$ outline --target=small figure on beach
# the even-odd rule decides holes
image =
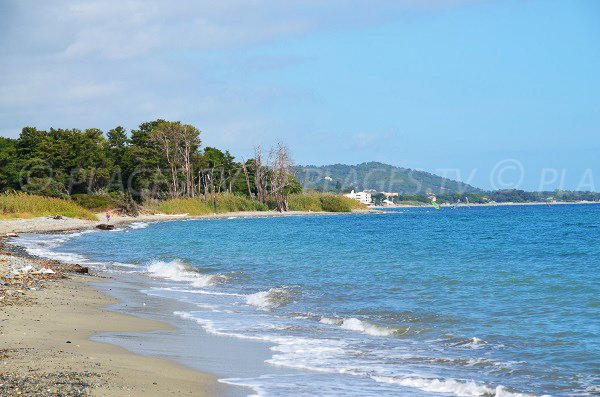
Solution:
[[[110,221],[111,213],[110,209],[107,209],[106,212],[106,220],[108,224]]]

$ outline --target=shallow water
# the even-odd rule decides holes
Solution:
[[[600,318],[600,205],[566,205],[562,206],[459,207],[455,210],[407,209],[378,214],[275,218],[202,220],[133,224],[113,232],[86,232],[67,235],[28,235],[17,240],[34,254],[93,265],[116,273],[139,272],[155,280],[145,293],[156,297],[171,298],[193,304],[195,309],[172,313],[213,334],[269,342],[272,346],[268,365],[298,369],[290,374],[275,371],[250,378],[229,378],[225,382],[251,386],[259,395],[455,395],[459,396],[600,395]]]

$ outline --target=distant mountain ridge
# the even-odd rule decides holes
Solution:
[[[433,193],[438,194],[455,193],[482,192],[482,190],[465,183],[442,177],[428,172],[394,166],[378,162],[367,162],[356,165],[337,164],[321,166],[308,165],[296,167],[296,175],[303,188],[329,192],[337,192],[350,189],[361,190],[374,189],[372,190],[392,192],[403,194],[424,194]]]

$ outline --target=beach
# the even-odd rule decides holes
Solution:
[[[4,233],[19,232],[0,251],[0,274],[32,265],[32,277],[41,279],[43,287],[2,298],[1,395],[39,395],[52,395],[57,387],[63,395],[133,396],[137,395],[384,396],[507,396],[514,397],[592,395],[598,388],[592,344],[597,285],[592,264],[597,263],[598,205],[460,207],[455,211],[412,208],[331,216],[275,216],[279,213],[234,213],[200,217],[166,216],[113,218],[114,231],[95,230],[96,222],[49,218],[3,221]],[[35,270],[42,268],[78,270],[76,263],[89,267],[92,274],[41,275]],[[393,234],[393,243],[382,237],[383,230]],[[31,255],[61,262],[28,259]],[[53,226],[64,233],[45,233]],[[19,280],[1,290],[15,289]],[[565,321],[563,307],[572,312]]]
[[[54,263],[52,267],[58,273],[32,287],[23,287],[17,279],[14,285],[4,285],[0,291],[1,320],[0,325],[0,359],[0,395],[53,395],[144,396],[182,395],[201,396],[223,395],[226,385],[217,382],[217,376],[188,368],[166,359],[146,357],[132,353],[113,344],[91,341],[92,336],[102,333],[134,333],[173,329],[171,325],[109,310],[107,306],[115,304],[117,300],[103,293],[97,286],[107,282],[107,276],[99,274],[78,274],[66,271],[66,264]],[[69,218],[39,217],[27,219],[6,219],[0,221],[0,239],[20,233],[55,233],[91,229],[104,222]],[[113,215],[110,224],[118,226],[134,222],[151,222],[190,219],[211,219],[286,216],[319,215],[311,212],[292,212],[288,213],[251,211],[198,216],[153,214],[134,217]],[[7,276],[31,265],[29,279],[41,278],[37,271],[46,267],[46,261],[33,259],[11,245],[0,244],[0,276]]]
[[[0,219],[0,236],[12,233],[25,233],[58,232],[74,230],[90,229],[102,224],[106,224],[103,213],[97,213],[98,221],[61,217],[56,218],[52,217],[21,218],[11,219]],[[191,216],[187,214],[141,214],[135,217],[118,214],[112,214],[109,224],[114,225],[125,224],[135,222],[152,222],[172,220],[199,219],[249,218],[274,217],[333,215],[340,213],[324,212],[298,211],[279,212],[275,211],[238,211],[236,212],[217,213],[206,215]],[[363,213],[376,212],[379,210],[374,209],[372,210],[353,210],[352,213]]]
[[[72,396],[88,395],[99,396],[154,396],[175,395],[208,396],[216,395],[224,386],[217,383],[216,376],[199,372],[163,359],[145,357],[131,353],[122,348],[110,344],[91,341],[90,337],[101,332],[147,332],[172,328],[165,324],[103,309],[108,305],[113,304],[115,300],[100,292],[89,284],[105,282],[104,278],[91,275],[66,273],[46,280],[29,290],[12,286],[2,288],[9,296],[3,295],[0,301],[0,396],[30,395],[41,396],[51,395]],[[38,262],[5,253],[0,256],[0,272],[3,276],[27,266],[33,266],[32,272],[44,267]]]

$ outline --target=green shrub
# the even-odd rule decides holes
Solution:
[[[312,194],[290,194],[288,198],[289,210],[294,211],[319,212],[349,212],[353,210],[360,210],[368,208],[355,200],[340,195],[311,193]],[[148,210],[158,213],[173,214],[181,214],[186,213],[193,216],[207,215],[215,213],[213,203],[210,199],[206,201],[202,198],[173,199],[164,201],[148,201],[144,203],[144,207]],[[260,203],[245,196],[237,195],[226,193],[217,194],[217,213],[248,211],[267,211],[275,208],[274,202],[267,205]]]
[[[74,194],[70,196],[72,200],[81,206],[89,210],[94,211],[103,211],[109,208],[114,208],[117,203],[117,201],[111,197],[106,195],[96,195],[78,194]]]
[[[289,196],[288,201],[290,209],[294,211],[331,212],[349,212],[353,210],[362,210],[367,208],[366,206],[355,200],[339,195],[315,193],[310,193],[308,194],[294,194]]]
[[[321,204],[320,197],[323,195],[316,193],[311,193],[309,194],[292,194],[288,196],[288,201],[289,209],[293,211],[306,211],[319,212],[323,211]]]
[[[350,204],[346,201],[344,201],[342,196],[337,196],[324,195],[320,199],[322,209],[326,212],[351,212],[352,208]]]

